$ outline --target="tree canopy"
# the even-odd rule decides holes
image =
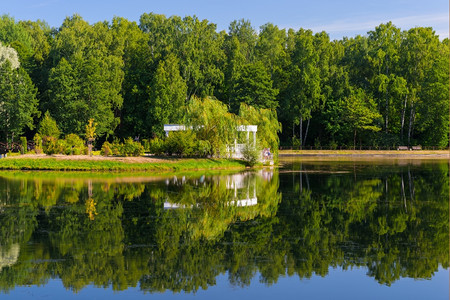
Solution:
[[[256,30],[248,20],[242,19],[231,22],[228,31],[218,32],[215,24],[194,16],[167,16],[144,12],[137,23],[118,16],[109,21],[90,24],[79,15],[68,16],[58,28],[51,28],[43,21],[17,21],[12,17],[5,15],[0,18],[0,62],[9,61],[11,72],[21,73],[24,80],[18,98],[28,97],[30,111],[23,114],[19,125],[14,125],[14,135],[24,134],[31,138],[43,112],[49,111],[64,135],[72,133],[83,135],[85,127],[91,117],[97,122],[98,142],[129,137],[150,138],[162,135],[162,126],[166,123],[178,123],[185,117],[183,106],[189,104],[192,99],[211,97],[224,102],[227,110],[237,114],[242,103],[275,112],[284,129],[279,135],[281,145],[292,145],[293,141],[302,146],[321,145],[327,147],[355,147],[355,138],[351,120],[343,117],[350,107],[344,103],[355,99],[355,91],[365,96],[360,104],[375,114],[372,123],[380,131],[368,130],[358,141],[361,147],[392,147],[400,145],[418,145],[443,148],[448,146],[449,51],[448,40],[441,40],[432,28],[416,27],[403,31],[391,22],[380,24],[363,36],[347,37],[332,42],[326,32],[313,32],[307,29],[280,29],[276,24],[268,23]],[[3,139],[11,140],[13,135],[4,133]]]

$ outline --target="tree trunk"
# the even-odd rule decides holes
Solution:
[[[386,88],[385,96],[386,100],[385,99],[386,103],[386,109],[385,126],[385,132],[388,133],[388,127],[389,111],[389,105],[388,92],[388,88]]]
[[[354,131],[354,150],[356,150],[356,128]]]
[[[295,131],[295,123],[293,120],[293,124],[292,127],[293,125],[292,132],[292,146],[294,149],[294,145]]]
[[[300,122],[299,126],[300,132],[300,148],[301,150],[303,145],[302,142],[302,137],[303,139],[302,133],[303,119],[304,118],[300,117]]]
[[[401,126],[401,141],[403,144],[404,130],[405,117],[407,101],[407,96],[406,94],[404,104],[402,109]]]
[[[310,119],[308,119],[306,130],[304,140],[302,144],[302,145],[306,145],[306,141],[309,127],[310,123]]]
[[[410,115],[409,125],[408,136],[408,146],[412,145],[411,144],[411,141],[412,131],[414,119],[414,103],[412,100],[411,104]]]

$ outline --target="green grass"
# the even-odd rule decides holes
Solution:
[[[217,159],[186,159],[168,162],[156,163],[130,163],[115,161],[108,161],[104,160],[100,161],[90,160],[59,160],[54,158],[32,159],[27,158],[15,159],[7,159],[0,159],[0,169],[5,170],[44,170],[67,171],[129,171],[171,171],[194,170],[225,169],[241,169],[245,168],[245,164],[241,161],[237,160]]]

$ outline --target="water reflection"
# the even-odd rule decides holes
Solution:
[[[260,273],[259,281],[274,285],[281,276],[311,277],[315,275],[326,276],[330,267],[350,268],[365,267],[368,275],[381,284],[389,285],[404,277],[430,279],[440,266],[448,269],[448,165],[439,163],[371,166],[364,164],[295,164],[280,171],[272,170],[220,175],[195,174],[160,177],[128,177],[94,178],[89,175],[50,175],[43,173],[0,173],[0,288],[5,292],[24,285],[41,285],[53,278],[60,278],[66,288],[77,291],[90,284],[120,290],[138,286],[141,290],[151,292],[176,291],[194,291],[214,285],[219,274],[227,274],[231,285],[246,286]]]

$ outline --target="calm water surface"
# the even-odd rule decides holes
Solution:
[[[229,173],[197,173],[155,176],[143,175],[27,172],[0,172],[0,298],[74,298],[109,299],[131,297],[135,298],[270,299],[277,297],[311,299],[449,299],[449,170],[447,161],[308,162],[290,159],[282,161],[282,168],[251,172]]]

